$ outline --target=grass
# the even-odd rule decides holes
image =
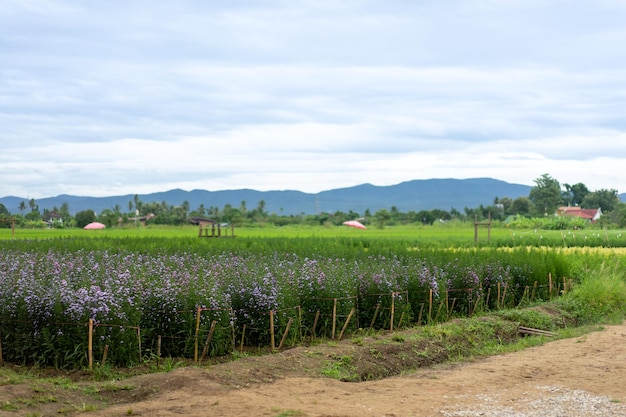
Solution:
[[[282,239],[301,238],[337,238],[405,240],[429,246],[444,247],[474,246],[474,228],[471,222],[452,222],[444,224],[424,225],[402,225],[386,226],[382,230],[371,224],[366,231],[343,226],[319,226],[293,225],[281,227],[270,225],[235,228],[235,235],[240,238],[278,238]],[[495,221],[491,230],[491,244],[497,246],[546,246],[561,247],[584,246],[601,246],[626,247],[626,232],[620,229],[603,230],[597,229],[587,229],[572,231],[528,229],[511,229]],[[182,226],[152,225],[136,228],[131,226],[123,228],[116,227],[102,230],[90,231],[76,228],[66,229],[16,229],[14,238],[10,228],[0,228],[0,240],[5,239],[104,238],[122,239],[131,238],[163,238],[182,239],[186,238],[197,239],[198,227],[190,225]],[[486,230],[479,229],[478,238],[479,246],[488,244]],[[205,241],[228,240],[228,237],[218,239],[201,239]]]

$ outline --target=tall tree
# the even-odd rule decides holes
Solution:
[[[573,185],[567,184],[562,184],[565,189],[563,194],[564,204],[572,206],[580,206],[583,200],[590,192],[586,185],[582,183],[578,183]]]
[[[559,182],[548,174],[543,174],[542,176],[534,180],[536,186],[531,189],[529,196],[529,198],[533,206],[533,214],[539,216],[545,216],[553,214],[556,212],[557,208],[563,204],[563,199]]]
[[[587,208],[600,208],[603,212],[607,213],[615,209],[620,202],[618,195],[618,191],[614,189],[601,189],[590,193],[586,196],[582,202],[582,207]]]

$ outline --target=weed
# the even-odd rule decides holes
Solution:
[[[356,368],[353,364],[353,357],[348,355],[343,355],[345,356],[333,357],[334,361],[327,361],[321,371],[321,374],[328,377],[344,381],[354,381],[358,380],[358,376],[355,372]]]

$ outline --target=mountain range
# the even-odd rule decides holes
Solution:
[[[390,209],[393,205],[401,212],[441,209],[448,211],[453,208],[462,211],[466,208],[492,205],[496,197],[508,197],[513,199],[523,196],[528,196],[532,187],[527,185],[514,184],[491,178],[475,178],[473,179],[436,179],[414,180],[388,186],[377,186],[370,184],[363,184],[351,187],[334,189],[315,193],[307,193],[293,190],[271,191],[260,191],[249,189],[210,191],[206,190],[197,190],[187,191],[179,189],[155,193],[138,195],[140,201],[144,203],[154,202],[177,206],[187,201],[191,210],[198,208],[202,203],[206,209],[216,207],[221,209],[227,204],[238,208],[244,200],[248,209],[255,208],[262,199],[265,203],[266,212],[282,215],[314,214],[322,212],[351,211],[362,214],[368,209],[373,213],[381,209]],[[129,202],[134,201],[134,194],[120,196],[96,197],[66,195],[37,199],[36,203],[42,213],[46,209],[51,210],[55,207],[59,208],[63,203],[67,203],[71,214],[90,209],[98,213],[105,209],[112,209],[118,205],[123,213],[129,211]],[[29,199],[9,196],[0,198],[0,202],[13,214],[19,213],[19,203],[24,201],[29,212]]]

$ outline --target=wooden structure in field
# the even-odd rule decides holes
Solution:
[[[0,220],[0,222],[6,223],[10,223],[11,225],[11,237],[14,238],[15,236],[15,222],[16,222],[15,218],[11,217],[13,218]]]
[[[194,217],[190,219],[191,223],[199,226],[198,233],[198,237],[235,237],[233,224],[224,223],[220,224],[215,221],[211,219],[204,218],[198,217]],[[230,236],[229,233],[229,228],[230,230]]]
[[[478,227],[481,226],[487,226],[488,231],[487,234],[487,242],[490,243],[491,233],[491,213],[489,212],[488,218],[488,222],[478,222],[477,217],[478,216],[475,216],[474,229],[474,242],[477,243],[478,241]]]

